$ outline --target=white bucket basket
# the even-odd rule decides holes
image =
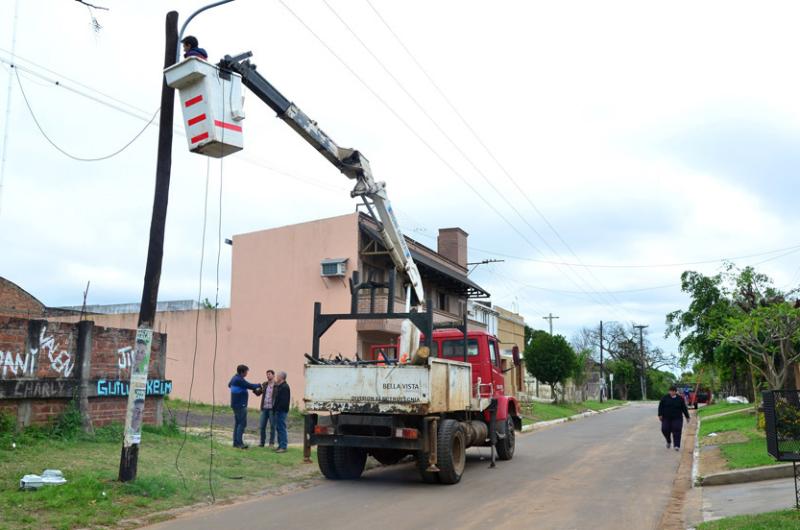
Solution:
[[[241,122],[244,118],[241,76],[231,72],[224,72],[227,79],[223,78],[218,67],[195,57],[191,57],[164,70],[167,85],[178,90],[189,149],[194,152],[217,158],[223,157],[243,149],[243,132]]]

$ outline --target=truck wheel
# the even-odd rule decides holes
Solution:
[[[466,453],[466,441],[464,433],[459,422],[452,419],[446,419],[441,422],[439,429],[437,443],[437,466],[440,468],[439,477],[440,482],[444,484],[454,484],[459,482],[463,473],[465,467]]]
[[[427,470],[429,458],[427,453],[422,451],[416,452],[416,459],[415,464],[422,481],[429,484],[439,483],[439,476],[438,472],[428,472]]]
[[[372,456],[380,463],[385,466],[388,466],[396,464],[405,456],[404,452],[399,450],[385,449],[373,449],[371,452]]]
[[[504,424],[499,428],[500,434],[504,435],[504,439],[498,439],[496,443],[496,448],[499,460],[512,460],[515,448],[515,434],[513,420],[510,414]]]
[[[336,473],[340,479],[349,480],[356,479],[360,477],[364,469],[367,455],[366,450],[360,448],[348,447],[334,447],[333,456],[333,460]]]
[[[325,477],[331,480],[337,480],[340,478],[336,470],[334,459],[334,451],[336,448],[332,446],[318,446],[317,449],[318,465],[320,470]]]

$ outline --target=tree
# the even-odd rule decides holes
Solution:
[[[782,302],[755,308],[747,313],[728,319],[727,326],[721,331],[720,336],[724,342],[742,350],[747,355],[747,361],[754,371],[762,376],[770,389],[782,389],[794,364],[800,360],[800,310],[795,303]]]
[[[586,401],[586,387],[590,371],[593,365],[593,362],[590,349],[580,349],[575,355],[575,365],[571,376],[574,386],[580,391],[581,401]]]
[[[538,380],[550,385],[553,395],[557,399],[555,389],[557,384],[562,384],[562,401],[563,399],[563,383],[574,373],[576,364],[576,355],[572,348],[563,336],[559,335],[552,336],[545,332],[534,331],[530,342],[526,347],[524,353],[525,366],[528,372]]]
[[[741,342],[746,334],[755,339],[755,327],[760,319],[750,319],[749,315],[759,309],[788,303],[789,298],[798,290],[782,292],[774,287],[770,278],[751,267],[739,268],[727,262],[724,271],[714,276],[708,276],[692,271],[685,271],[681,276],[682,291],[692,297],[688,309],[670,312],[666,317],[667,325],[665,336],[673,335],[681,340],[681,365],[685,367],[690,363],[714,366],[720,379],[720,384],[730,393],[742,393],[740,389],[747,389],[756,383],[751,383],[752,375],[763,375],[752,362],[762,356],[760,354],[747,353]],[[766,345],[762,344],[758,350],[763,353]],[[752,398],[757,398],[754,388]],[[760,362],[762,369],[767,367]]]
[[[636,369],[633,363],[628,360],[623,359],[619,360],[612,360],[606,363],[606,369],[608,373],[614,375],[613,384],[613,388],[620,399],[625,400],[633,398],[629,392],[631,388],[635,389],[639,386],[635,384],[636,380]]]

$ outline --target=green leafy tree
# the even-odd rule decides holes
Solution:
[[[534,331],[531,342],[526,347],[524,353],[525,366],[528,372],[539,381],[550,385],[553,395],[557,400],[556,385],[560,384],[562,388],[562,401],[563,399],[563,384],[570,376],[574,374],[577,361],[574,350],[563,336],[559,335],[552,336],[545,332]]]
[[[608,361],[605,366],[608,373],[614,375],[613,384],[614,394],[623,400],[634,399],[639,399],[640,394],[632,395],[631,390],[635,393],[639,388],[636,367],[632,361],[627,359],[616,360]]]
[[[724,342],[744,352],[752,369],[762,377],[769,389],[783,389],[788,377],[796,362],[800,361],[800,312],[797,303],[783,302],[756,308],[747,313],[728,318],[727,326],[718,334]]]
[[[587,348],[578,351],[575,355],[575,365],[571,377],[573,383],[580,393],[581,401],[585,401],[586,397],[586,386],[593,363],[592,358],[592,351]]]

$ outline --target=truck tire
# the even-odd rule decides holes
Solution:
[[[438,474],[440,482],[444,484],[455,484],[459,482],[464,471],[466,456],[466,438],[460,424],[457,420],[449,419],[445,419],[440,423],[437,442],[437,466],[440,470]]]
[[[333,460],[335,471],[339,479],[350,480],[356,479],[360,477],[364,469],[366,461],[367,453],[365,449],[350,447],[341,447],[335,446],[333,449]]]
[[[336,470],[334,459],[334,451],[336,448],[332,446],[318,446],[317,449],[318,465],[320,470],[325,477],[331,480],[337,480],[340,478]]]
[[[429,460],[428,453],[422,451],[416,452],[416,460],[415,464],[422,481],[429,484],[439,483],[439,476],[438,472],[431,472],[427,471],[428,463]]]
[[[384,449],[374,449],[369,452],[381,465],[388,466],[396,464],[404,457],[406,453],[400,450]]]
[[[515,449],[515,431],[512,416],[509,415],[503,425],[501,425],[499,430],[500,434],[504,435],[504,438],[497,440],[496,445],[497,455],[500,460],[511,460],[513,457]]]

